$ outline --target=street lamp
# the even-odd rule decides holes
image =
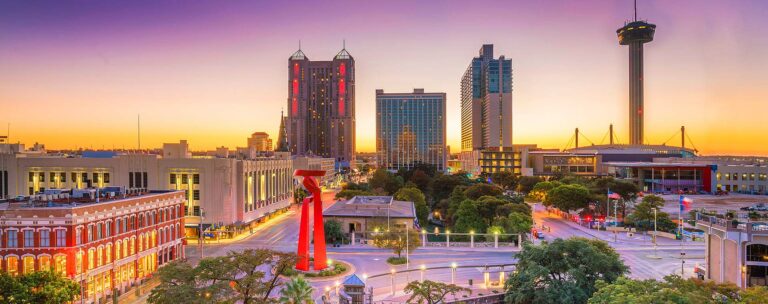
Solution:
[[[448,249],[450,246],[450,230],[446,230],[446,245]]]
[[[394,268],[390,270],[391,274],[391,295],[394,296],[395,294],[395,277],[396,271]]]
[[[420,281],[423,282],[424,280],[424,274],[426,270],[426,267],[423,263],[420,267]]]
[[[451,284],[455,284],[455,278],[457,265],[454,261],[452,264],[451,262]]]
[[[474,236],[475,232],[476,231],[472,230],[470,232],[470,247],[473,248],[474,248]]]

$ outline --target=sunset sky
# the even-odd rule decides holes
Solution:
[[[534,143],[547,148],[564,148],[577,126],[592,141],[599,144],[613,122],[620,141],[627,142],[628,80],[628,49],[619,45],[614,31],[632,17],[632,0],[572,1],[503,1],[1,1],[0,11],[0,135],[4,135],[7,122],[11,124],[11,140],[30,144],[41,142],[51,149],[83,147],[102,148],[136,148],[136,115],[142,115],[142,147],[160,147],[162,143],[188,139],[193,150],[245,146],[250,132],[266,131],[276,138],[281,109],[287,105],[287,60],[299,45],[311,60],[330,60],[342,47],[342,40],[356,61],[357,151],[375,150],[375,89],[410,92],[414,87],[448,94],[448,141],[455,153],[460,141],[459,79],[483,43],[494,43],[496,53],[513,59],[514,143]],[[651,143],[663,143],[685,125],[693,143],[704,155],[721,154],[768,155],[768,1],[639,0],[639,17],[657,25],[655,40],[645,47],[645,108],[646,140]],[[677,136],[667,144],[680,144]]]

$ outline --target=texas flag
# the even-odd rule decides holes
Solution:
[[[691,209],[691,205],[693,202],[693,200],[689,198],[684,196],[680,196],[680,211],[682,212]]]
[[[619,199],[621,198],[619,194],[614,192],[608,191],[608,198],[611,199]]]

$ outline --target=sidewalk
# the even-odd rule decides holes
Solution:
[[[153,277],[144,283],[139,286],[134,286],[134,287],[118,297],[118,303],[123,304],[146,303],[150,293],[152,289],[153,289],[160,284],[160,280],[156,277]],[[137,291],[140,287],[141,293],[137,296]]]

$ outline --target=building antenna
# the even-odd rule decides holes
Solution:
[[[301,40],[299,40],[299,50],[301,50]]]
[[[343,49],[345,49],[345,39],[343,39]]]
[[[634,0],[634,21],[637,21],[637,0]]]

